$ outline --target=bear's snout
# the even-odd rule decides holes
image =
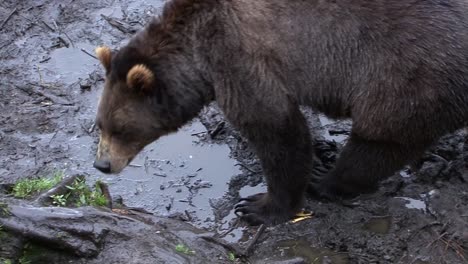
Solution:
[[[111,171],[111,164],[109,160],[104,160],[98,159],[100,160],[95,160],[93,166],[97,169],[104,173],[110,173]]]

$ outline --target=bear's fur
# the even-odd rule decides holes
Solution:
[[[160,137],[176,130],[196,116],[205,105],[215,100],[227,118],[252,144],[261,162],[268,186],[268,193],[248,197],[235,208],[250,224],[283,222],[294,215],[302,206],[303,194],[311,173],[313,152],[308,128],[299,106],[308,106],[333,118],[353,118],[352,133],[333,170],[316,187],[317,192],[326,196],[351,195],[374,191],[378,182],[414,160],[441,136],[465,126],[468,112],[468,3],[464,0],[343,0],[172,0],[165,5],[161,16],[153,20],[123,48],[113,53],[105,48],[99,50],[98,55],[107,71],[106,82],[97,116],[97,123],[101,130],[100,146],[95,166],[105,172],[120,172],[144,146]]]

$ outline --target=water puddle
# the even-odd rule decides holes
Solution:
[[[244,242],[248,241],[251,237],[247,233],[248,227],[243,226],[239,226],[233,229],[231,228],[235,223],[236,218],[238,217],[234,214],[234,210],[230,210],[229,214],[222,219],[221,224],[217,229],[217,233],[221,234],[227,231],[229,231],[223,239],[231,243],[235,243]],[[262,183],[255,186],[246,186],[242,187],[239,191],[239,197],[247,197],[259,193],[265,193],[267,190],[267,186]]]
[[[267,186],[262,183],[255,186],[246,186],[242,187],[239,191],[239,196],[242,197],[246,197],[259,193],[263,193],[267,192]]]
[[[402,178],[409,178],[411,177],[411,173],[409,169],[407,168],[404,169],[399,172],[399,173]]]
[[[387,234],[389,231],[391,226],[392,220],[393,219],[389,216],[379,216],[371,218],[368,222],[367,221],[364,225],[364,229],[378,234]]]
[[[122,7],[118,6],[112,6],[104,8],[97,10],[96,13],[98,16],[103,15],[109,17],[117,18],[119,19],[123,18],[124,14],[122,11]]]
[[[211,205],[212,199],[221,199],[228,189],[227,184],[231,177],[240,173],[235,160],[230,158],[230,148],[226,145],[200,143],[197,137],[191,135],[207,129],[197,120],[191,124],[184,127],[178,132],[161,138],[144,149],[127,168],[118,175],[109,175],[103,174],[91,167],[94,159],[94,152],[89,148],[97,143],[90,137],[74,137],[69,141],[71,153],[76,153],[74,164],[87,164],[86,168],[73,168],[89,174],[95,179],[102,179],[110,185],[111,194],[123,196],[126,205],[134,207],[140,207],[159,215],[166,215],[181,214],[188,218],[198,226],[207,226],[213,223],[214,215]]]
[[[424,201],[411,198],[405,197],[396,197],[394,198],[402,199],[406,201],[406,205],[405,203],[406,208],[411,209],[418,209],[424,211],[425,211],[427,207],[425,202]]]
[[[275,252],[273,257],[268,260],[270,261],[281,260],[295,258],[299,257],[303,259],[305,263],[317,264],[326,263],[341,264],[345,264],[349,263],[349,256],[345,253],[341,253],[335,252],[325,248],[316,248],[311,246],[310,242],[305,241],[301,240],[285,240],[277,243]],[[266,261],[261,263],[267,263]]]
[[[61,81],[67,84],[70,84],[76,82],[81,78],[85,78],[93,71],[97,68],[98,61],[94,58],[86,54],[82,50],[82,49],[94,55],[95,46],[85,43],[75,43],[73,47],[66,48],[66,47],[56,49],[50,53],[50,60],[40,65],[39,70],[41,74],[42,81],[49,82]]]
[[[323,136],[328,140],[333,140],[339,143],[343,143],[349,136],[345,134],[335,133],[337,134],[330,134],[329,130],[325,128],[326,132]],[[318,116],[322,127],[326,128],[329,127],[335,126],[339,121],[334,120],[329,118],[322,114],[319,114]]]

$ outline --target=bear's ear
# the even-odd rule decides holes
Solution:
[[[142,64],[138,64],[138,65],[133,66],[129,71],[127,75],[127,85],[130,89],[137,90],[146,91],[150,91],[154,83],[154,74],[149,68]]]
[[[111,50],[107,47],[102,46],[95,49],[95,54],[96,52],[97,57],[101,63],[104,67],[106,71],[109,71],[110,69],[112,54]]]

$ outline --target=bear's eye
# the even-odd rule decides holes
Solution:
[[[133,134],[131,129],[130,129],[127,127],[116,127],[111,130],[111,134],[116,137],[125,138],[129,137]]]

